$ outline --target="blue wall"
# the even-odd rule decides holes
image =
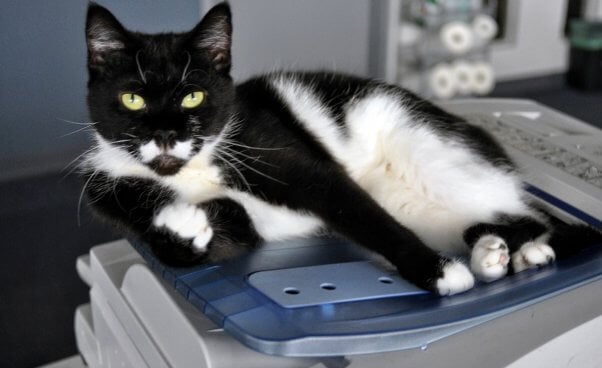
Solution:
[[[62,137],[81,126],[68,124],[60,119],[82,122],[88,121],[85,103],[86,84],[84,23],[88,1],[78,0],[47,1],[43,0],[3,1],[0,18],[0,179],[4,179],[62,167],[84,149],[88,144],[85,131]],[[131,29],[150,32],[171,30],[176,31],[190,29],[200,18],[200,0],[161,1],[127,0],[100,0],[99,3],[111,9],[125,26]]]

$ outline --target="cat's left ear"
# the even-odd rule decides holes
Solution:
[[[101,68],[112,55],[125,49],[128,41],[128,32],[114,16],[110,11],[103,7],[92,2],[88,8],[86,24],[86,38],[88,49],[88,63],[91,68]]]
[[[232,29],[231,14],[229,5],[224,2],[213,7],[190,33],[190,42],[189,47],[208,56],[212,64],[216,71],[227,74],[230,70],[231,64],[231,51]]]

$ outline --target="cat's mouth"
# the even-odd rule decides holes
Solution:
[[[162,176],[167,176],[176,174],[186,162],[186,161],[180,158],[171,155],[165,154],[161,154],[157,156],[147,165],[158,174]]]
[[[163,142],[157,143],[154,139],[140,146],[140,160],[159,175],[164,176],[174,175],[184,166],[194,151],[192,140],[169,142]]]

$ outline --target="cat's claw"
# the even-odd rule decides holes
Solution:
[[[536,241],[528,242],[522,245],[519,250],[512,255],[512,264],[515,272],[520,272],[526,269],[547,265],[555,259],[555,252],[550,246],[544,243]]]
[[[182,202],[175,202],[164,207],[154,216],[153,225],[159,228],[164,227],[178,236],[183,239],[192,239],[193,250],[197,253],[203,253],[207,250],[207,246],[213,235],[213,231],[208,222],[207,217],[204,211],[194,205]]]
[[[494,235],[485,235],[478,240],[473,247],[471,255],[470,267],[478,279],[489,282],[502,278],[507,274],[510,257],[508,247],[503,239]]]
[[[456,261],[451,261],[443,266],[443,276],[436,281],[436,286],[437,290],[440,295],[451,295],[463,292],[473,287],[475,280],[473,275],[465,265]]]

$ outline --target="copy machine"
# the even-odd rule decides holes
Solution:
[[[551,367],[555,366],[584,367],[602,366],[602,355],[598,352],[602,335],[602,246],[591,247],[572,257],[537,270],[528,270],[491,283],[478,283],[471,291],[443,298],[413,286],[375,260],[374,255],[342,239],[324,237],[267,244],[256,252],[224,263],[187,268],[170,268],[160,263],[145,244],[134,238],[97,246],[77,260],[77,271],[90,288],[90,303],[79,307],[75,314],[75,330],[78,349],[90,367],[246,367],[251,368],[324,367]],[[482,126],[495,135],[524,170],[527,190],[559,218],[569,221],[578,220],[602,229],[602,131],[528,100],[481,99],[447,102],[444,107]]]

